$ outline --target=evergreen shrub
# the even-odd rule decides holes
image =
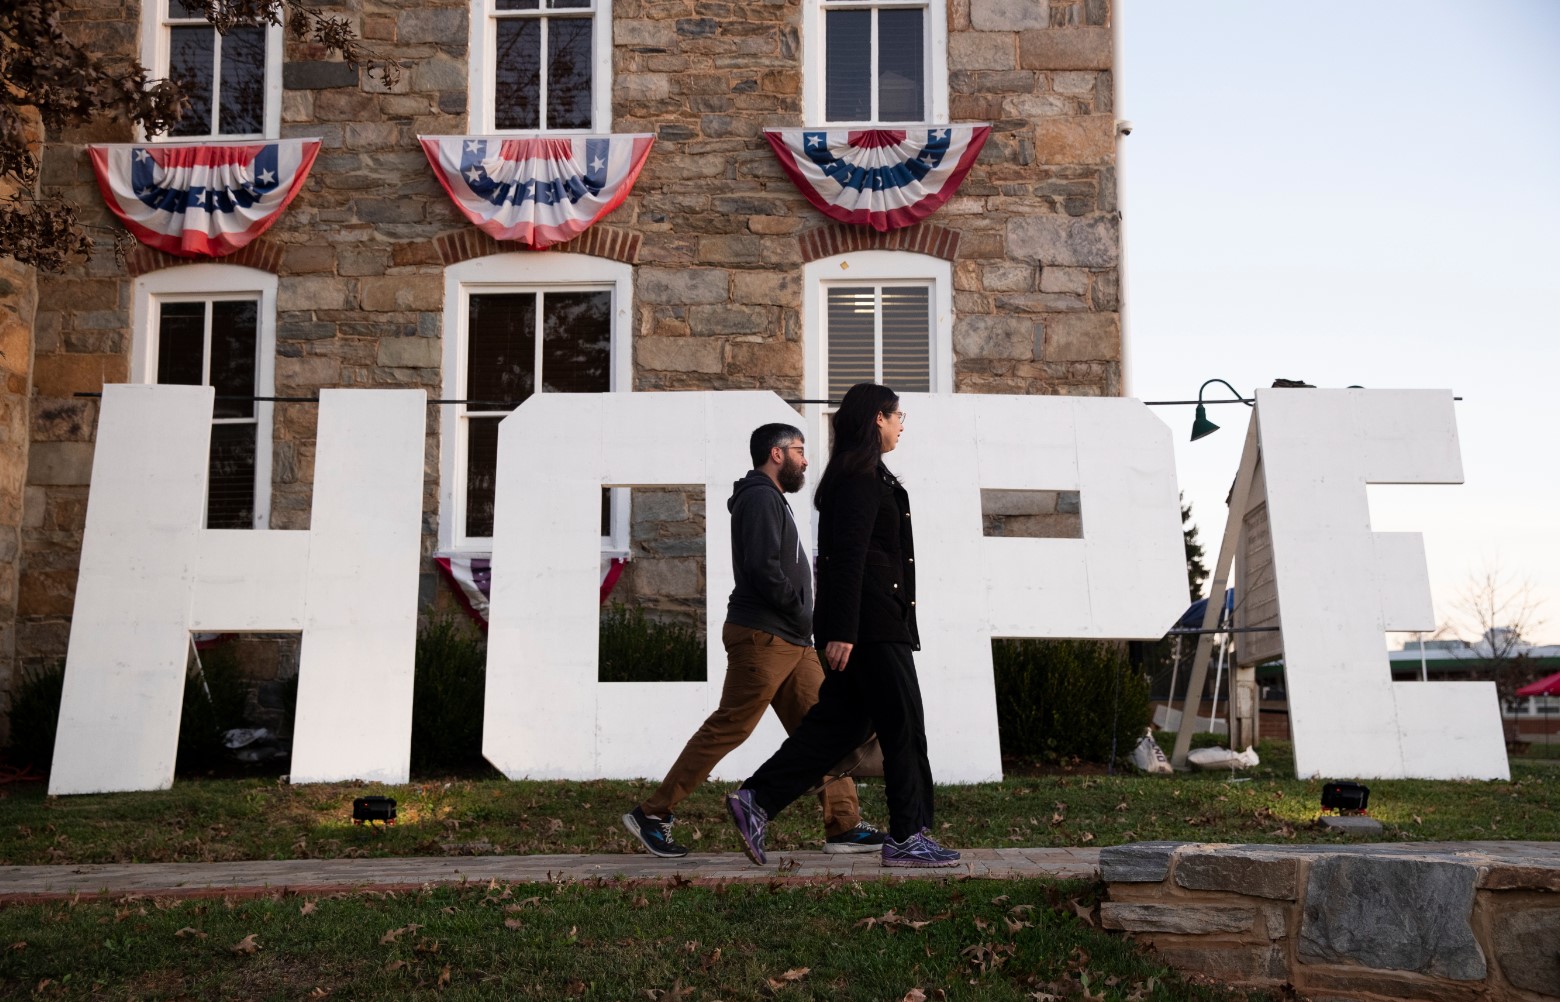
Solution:
[[[14,692],[9,715],[10,738],[9,753],[11,764],[22,769],[30,767],[37,773],[46,773],[51,765],[61,701],[64,671],[63,661],[24,668]]]
[[[706,645],[691,626],[673,622],[662,622],[648,619],[642,611],[615,604],[603,609],[600,619],[599,650],[600,654],[598,679],[603,682],[652,681],[704,681],[706,677]]]
[[[993,640],[993,647],[1000,746],[1003,756],[1053,761],[1075,757],[1086,761],[1104,763],[1111,758],[1113,720],[1117,760],[1126,759],[1151,720],[1148,679],[1129,665],[1122,645],[1097,640]]]
[[[419,631],[416,644],[411,745],[411,768],[417,772],[467,768],[482,764],[481,744],[484,709],[487,646],[485,637],[472,625],[447,617],[432,621]]]

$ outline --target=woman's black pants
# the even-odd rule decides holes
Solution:
[[[775,754],[742,784],[771,819],[818,782],[819,778],[876,731],[883,755],[891,837],[900,842],[933,823],[932,780],[927,751],[923,705],[910,645],[897,643],[865,643],[855,645],[843,672],[829,669],[825,658],[825,675],[817,702]]]

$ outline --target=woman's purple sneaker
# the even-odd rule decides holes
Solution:
[[[726,797],[726,802],[746,854],[753,862],[763,866],[767,861],[764,849],[765,832],[767,824],[767,813],[757,804],[750,790],[740,789]]]
[[[902,842],[897,842],[891,837],[885,838],[882,850],[882,865],[905,867],[952,867],[958,864],[961,855],[956,851],[945,848],[932,839],[926,829],[912,835]]]

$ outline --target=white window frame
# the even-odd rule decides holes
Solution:
[[[555,11],[497,12],[495,0],[474,0],[470,15],[468,95],[469,99],[468,122],[471,133],[483,135],[589,135],[610,133],[612,125],[612,0],[594,0],[592,40],[592,123],[588,129],[498,129],[495,124],[496,106],[493,70],[496,65],[496,20],[509,17],[581,16],[578,8]],[[544,85],[539,98],[544,108],[546,98]]]
[[[135,383],[155,384],[158,367],[158,335],[159,305],[166,302],[209,302],[213,300],[252,298],[258,302],[256,397],[275,396],[277,275],[265,271],[236,265],[202,263],[161,269],[136,279],[132,289],[131,364],[130,380]],[[252,527],[259,530],[269,528],[273,462],[273,402],[256,400],[254,421],[256,425],[255,500]]]
[[[916,124],[949,125],[948,41],[947,4],[939,0],[928,0],[924,4],[902,0],[804,0],[803,51],[803,76],[804,122],[810,126],[891,128]],[[826,119],[826,39],[825,14],[826,10],[905,8],[918,7],[927,11],[926,28],[925,78],[927,89],[924,105],[927,115],[925,123],[881,122],[876,119],[832,122]],[[874,91],[872,102],[876,107],[876,50],[874,46],[872,79]]]
[[[551,252],[507,253],[477,258],[451,266],[445,272],[443,327],[443,398],[449,400],[464,399],[467,355],[467,321],[471,294],[612,288],[614,298],[610,342],[609,392],[630,392],[632,388],[631,334],[633,269],[630,265],[584,254]],[[491,554],[492,538],[465,536],[466,424],[462,405],[445,403],[441,408],[439,553]],[[603,557],[628,558],[630,548],[628,489],[613,489],[610,535],[601,538]]]
[[[804,391],[807,399],[820,400],[828,397],[827,358],[827,287],[887,284],[929,284],[932,290],[929,304],[932,318],[929,388],[932,393],[953,393],[953,311],[952,264],[947,260],[914,252],[871,250],[829,256],[804,265]],[[826,420],[832,409],[822,404],[806,404],[804,412],[810,439],[820,444],[817,453],[825,454],[822,444],[828,442]]]
[[[219,133],[203,135],[172,136],[165,133],[149,137],[139,124],[136,129],[140,141],[159,142],[195,142],[204,139],[222,140],[239,139],[275,139],[280,136],[282,92],[283,26],[263,23],[266,37],[263,133]],[[154,80],[168,77],[171,43],[169,16],[169,0],[147,0],[142,4],[140,61]],[[220,61],[214,63],[214,99],[220,79]]]

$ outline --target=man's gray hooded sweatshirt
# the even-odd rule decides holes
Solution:
[[[810,646],[812,635],[813,588],[809,554],[805,552],[786,497],[769,477],[756,469],[734,484],[734,491],[726,506],[731,513],[731,536],[735,585],[728,602],[727,623],[764,631],[796,645]]]

